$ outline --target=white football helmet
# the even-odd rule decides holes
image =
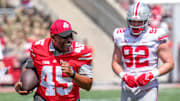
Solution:
[[[148,26],[151,13],[150,9],[147,4],[145,4],[141,2],[137,2],[133,4],[132,4],[129,9],[127,16],[128,26],[130,28],[133,35],[138,35],[144,31],[147,26]],[[142,24],[136,24],[134,23],[138,23],[139,22]]]

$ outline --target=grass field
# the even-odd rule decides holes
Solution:
[[[120,90],[93,90],[89,92],[85,91],[81,91],[80,94],[81,92],[81,101],[120,101]],[[160,89],[159,94],[159,100],[157,101],[180,101],[180,88],[169,88],[167,89]],[[16,93],[0,93],[0,101],[33,101],[33,94],[31,94],[26,96],[22,96]]]

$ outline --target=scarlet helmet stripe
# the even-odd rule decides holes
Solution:
[[[138,14],[138,10],[140,3],[139,1],[136,6],[135,12],[135,16],[139,15]]]

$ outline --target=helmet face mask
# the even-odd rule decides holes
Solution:
[[[134,35],[138,35],[145,31],[145,30],[149,23],[149,19],[151,14],[150,8],[145,4],[140,2],[137,2],[130,6],[127,17],[128,26],[131,30],[131,33]]]

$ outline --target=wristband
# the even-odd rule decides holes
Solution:
[[[150,72],[153,74],[154,78],[158,77],[160,74],[158,70],[154,70]]]
[[[126,73],[127,72],[121,72],[120,71],[119,76],[122,80],[123,77]]]
[[[74,78],[76,73],[73,69],[73,75],[69,77]]]

